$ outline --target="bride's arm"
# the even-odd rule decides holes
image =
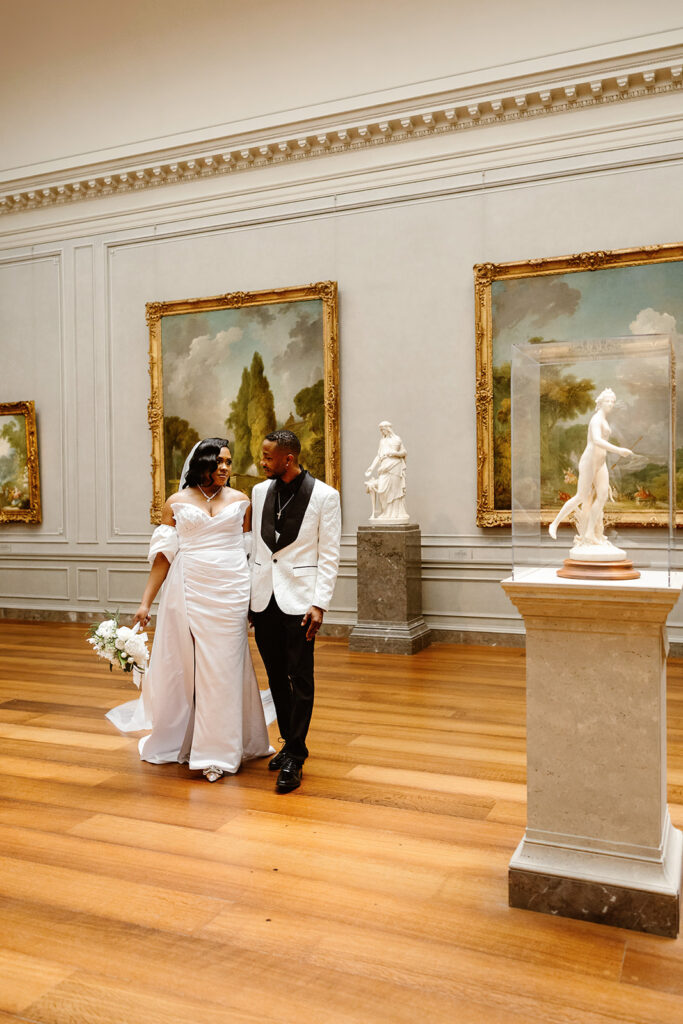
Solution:
[[[170,569],[170,562],[166,555],[159,551],[154,559],[140,605],[133,618],[133,625],[139,623],[143,627],[147,625],[150,620],[150,608]],[[167,500],[162,513],[161,525],[165,526],[174,527],[175,523],[171,505]]]
[[[252,535],[252,504],[250,502],[246,510],[243,522],[243,546],[248,563],[250,561],[252,554],[252,544],[253,540]]]

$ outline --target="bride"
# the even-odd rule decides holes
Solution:
[[[140,699],[114,709],[107,716],[121,730],[152,729],[139,743],[140,758],[151,763],[188,762],[190,769],[201,770],[211,783],[226,773],[237,773],[242,761],[271,754],[262,703],[248,647],[247,628],[250,582],[245,549],[245,535],[250,527],[251,512],[248,496],[230,487],[231,455],[227,440],[209,437],[195,445],[182,472],[180,491],[170,496],[163,509],[162,524],[153,532],[148,558],[152,567],[134,622],[144,627],[150,620],[150,607],[163,583],[151,658]]]

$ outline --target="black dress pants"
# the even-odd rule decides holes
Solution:
[[[275,706],[280,735],[284,741],[284,749],[292,759],[303,765],[308,753],[305,741],[312,715],[314,696],[314,639],[306,640],[307,626],[301,626],[303,614],[291,615],[281,612],[273,594],[268,605],[262,612],[252,612],[256,643],[265,666]]]

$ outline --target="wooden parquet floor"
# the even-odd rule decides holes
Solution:
[[[288,796],[277,795],[264,760],[246,766],[238,775],[213,785],[183,766],[153,766],[139,762],[134,738],[122,736],[103,718],[104,710],[134,695],[127,677],[110,673],[85,645],[82,625],[1,622],[0,644],[0,1023],[81,1024],[392,1024],[609,1024],[680,1024],[683,1019],[683,938],[675,941],[507,908],[507,865],[525,824],[524,655],[522,650],[438,645],[412,657],[351,654],[344,641],[321,638],[317,648],[317,698],[303,787]],[[673,823],[683,827],[683,660],[669,668],[669,782]]]

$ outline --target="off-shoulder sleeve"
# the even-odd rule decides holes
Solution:
[[[162,524],[155,529],[150,540],[150,546],[148,556],[148,561],[152,564],[157,554],[162,553],[171,564],[178,550],[179,544],[177,530],[171,526]]]

